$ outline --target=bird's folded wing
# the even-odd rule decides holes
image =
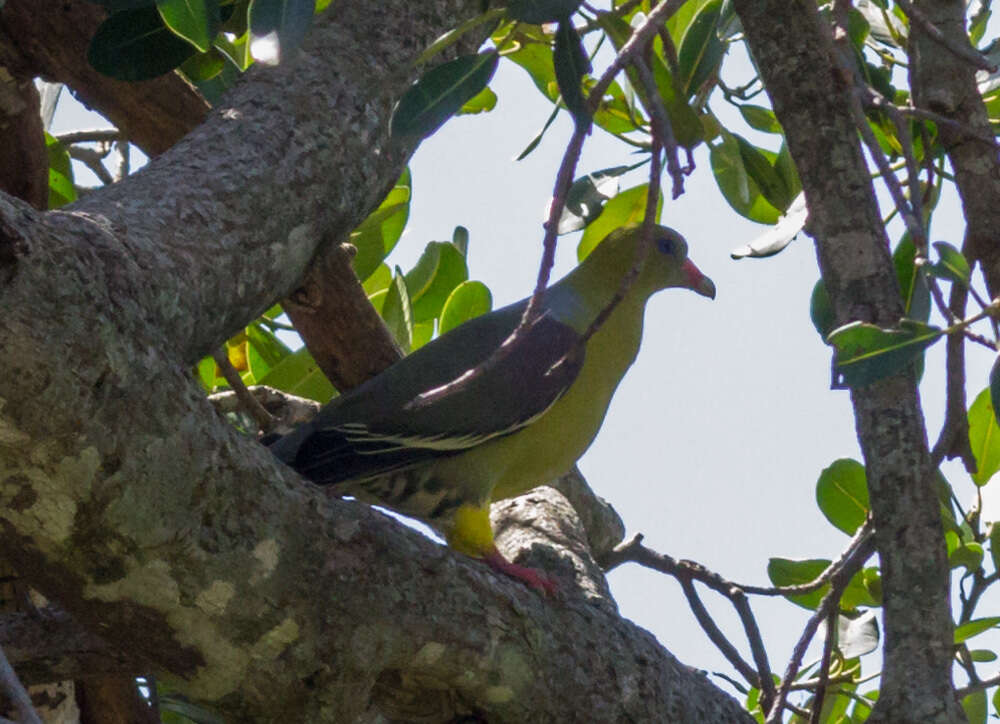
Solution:
[[[546,412],[573,383],[582,363],[583,350],[575,329],[546,315],[539,319],[507,353],[491,357],[517,325],[522,304],[468,322],[429,344],[325,408],[311,424],[312,432],[300,446],[292,465],[309,478],[324,483],[371,478],[408,467],[434,457],[453,454],[526,427]],[[485,361],[487,365],[479,372],[467,374]]]

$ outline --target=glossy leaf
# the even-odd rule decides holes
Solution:
[[[412,270],[405,275],[405,282],[414,324],[425,322],[437,318],[449,296],[456,286],[468,279],[468,268],[464,255],[450,242],[432,242],[428,243],[423,253]]]
[[[311,24],[315,9],[315,0],[252,0],[249,7],[250,52],[254,59],[262,63],[274,65],[289,57],[301,44]]]
[[[772,164],[772,160],[776,160],[777,154],[759,149],[741,136],[735,135],[746,172],[755,183],[769,203],[783,213],[789,206],[793,199],[782,178]]]
[[[643,184],[620,193],[605,204],[604,211],[584,231],[577,249],[577,257],[580,262],[612,231],[623,226],[640,224],[645,214],[648,184]],[[653,222],[659,222],[663,198],[660,194]]]
[[[491,111],[496,107],[498,99],[494,91],[487,87],[485,87],[477,94],[462,105],[460,109],[456,112],[456,115],[463,115],[478,114]]]
[[[576,10],[583,0],[510,0],[507,4],[507,16],[512,19],[535,25],[560,21],[568,19]]]
[[[433,338],[435,324],[433,319],[429,321],[414,324],[411,336],[411,347],[410,352],[415,351],[424,345]]]
[[[976,619],[972,620],[960,625],[956,626],[954,632],[954,644],[960,644],[993,628],[997,627],[1000,622],[1000,617],[995,616]]]
[[[710,160],[713,173],[720,190],[732,208],[741,215],[756,222],[771,225],[776,223],[782,214],[762,194],[757,184],[749,175],[736,137],[723,131],[723,140],[711,147]]]
[[[817,481],[816,496],[820,510],[833,525],[848,535],[853,535],[864,522],[870,509],[865,470],[864,465],[855,460],[844,458],[835,461],[822,471]]]
[[[586,100],[582,91],[582,82],[585,75],[590,71],[591,67],[579,35],[569,19],[564,19],[559,23],[556,34],[553,55],[554,71],[563,102],[570,111],[577,126],[587,126],[591,120]]]
[[[783,130],[774,113],[771,109],[759,106],[748,104],[743,104],[739,106],[740,112],[746,122],[754,129],[766,133],[777,134],[781,134]]]
[[[324,404],[337,393],[312,357],[307,348],[303,347],[284,358],[263,377],[258,380],[259,384],[268,385],[292,394],[311,399]]]
[[[424,74],[404,95],[394,109],[390,125],[390,133],[395,137],[410,136],[425,137],[430,135],[464,105],[482,91],[487,85],[495,72],[499,57],[494,49],[475,55],[465,55],[436,67]]]
[[[439,319],[439,334],[443,334],[471,319],[488,312],[492,309],[492,294],[486,285],[478,281],[465,281],[457,286],[451,293],[445,303]]]
[[[810,318],[817,331],[825,341],[830,332],[835,328],[836,322],[831,302],[825,288],[824,280],[819,279],[814,286],[810,300]]]
[[[375,270],[363,283],[363,288],[367,296],[369,297],[378,292],[387,289],[392,282],[392,272],[386,264],[382,263]]]
[[[156,7],[165,25],[176,34],[195,46],[202,53],[207,52],[219,30],[221,23],[218,0],[156,0]]]
[[[55,209],[76,200],[77,194],[74,184],[74,179],[71,160],[67,151],[55,137],[45,131],[45,139],[49,165],[48,182],[49,191],[48,202],[48,209]]]
[[[938,327],[914,320],[902,319],[897,329],[884,329],[872,324],[861,322],[853,322],[836,329],[828,336],[827,341],[836,348],[835,365],[837,372],[842,375],[844,384],[854,387],[865,385],[900,372],[917,359],[923,351],[943,335],[943,331]]]
[[[984,389],[977,396],[968,411],[969,433],[969,441],[979,470],[970,476],[977,486],[984,486],[1000,469],[1000,431],[989,389]]]
[[[701,7],[688,28],[678,49],[678,62],[682,95],[689,97],[693,95],[707,79],[711,75],[716,71],[725,51],[725,44],[718,38],[717,29],[723,0],[713,0]]]
[[[931,268],[932,273],[939,277],[968,286],[971,276],[971,270],[968,262],[959,250],[947,242],[939,241],[932,244],[939,254],[939,260]]]
[[[988,710],[986,693],[985,689],[978,689],[968,694],[962,699],[961,704],[969,724],[986,724],[988,717]]]
[[[411,171],[407,167],[393,188],[375,211],[370,214],[350,235],[350,242],[358,249],[352,263],[355,271],[359,279],[367,279],[395,246],[401,236],[409,214],[412,186]]]
[[[409,296],[403,273],[397,265],[393,281],[390,286],[382,308],[381,315],[394,338],[405,355],[411,351],[413,329],[413,319]]]
[[[619,177],[633,168],[629,166],[618,166],[593,172],[575,180],[569,190],[564,208],[558,224],[557,233],[561,235],[582,229],[599,216],[606,201],[612,198],[619,192]]]
[[[792,242],[804,228],[808,215],[804,194],[799,194],[789,207],[786,213],[773,228],[763,233],[747,245],[733,250],[730,254],[732,259],[751,258],[763,258],[772,256],[780,252]]]
[[[102,23],[95,33],[88,49],[88,61],[96,71],[119,80],[136,81],[151,79],[175,69],[196,52],[196,48],[167,28],[155,7],[144,7],[113,14]]]

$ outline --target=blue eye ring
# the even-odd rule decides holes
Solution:
[[[673,256],[677,254],[677,244],[675,239],[671,237],[665,236],[657,239],[656,242],[658,248],[661,253],[667,254]]]

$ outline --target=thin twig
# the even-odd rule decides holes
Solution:
[[[270,430],[274,423],[274,419],[247,388],[238,372],[230,361],[225,348],[220,348],[213,353],[213,357],[224,377],[240,401],[242,406],[251,416],[262,431],[266,432]]]
[[[70,157],[83,163],[95,174],[104,185],[109,185],[114,183],[114,179],[102,163],[107,154],[96,150],[74,145],[69,145],[66,150]]]
[[[833,644],[836,634],[837,618],[838,612],[834,609],[829,612],[826,621],[827,629],[821,661],[817,687],[814,694],[810,719],[810,724],[820,724],[824,700],[828,683],[830,661],[832,656]]]
[[[0,648],[0,690],[15,706],[22,724],[43,724],[41,719],[35,711],[29,695],[10,664],[2,648]]]
[[[932,39],[957,57],[969,63],[980,70],[986,70],[990,72],[994,72],[998,69],[991,64],[987,58],[980,53],[967,42],[963,43],[954,42],[948,38],[919,10],[908,0],[896,0],[899,6],[911,20],[912,24],[916,25]]]
[[[955,690],[956,699],[960,700],[971,693],[989,688],[1000,683],[1000,673],[996,675],[962,687]]]
[[[677,199],[684,191],[684,173],[680,166],[677,156],[678,147],[671,123],[660,98],[652,72],[641,55],[636,55],[633,64],[640,79],[646,90],[646,94],[650,101],[648,110],[652,119],[651,129],[655,138],[659,141],[665,151],[667,169],[673,181],[672,192],[672,198]]]
[[[864,542],[857,547],[851,557],[844,562],[844,566],[832,577],[830,590],[822,600],[814,613],[808,621],[794,649],[777,694],[777,698],[766,720],[766,724],[775,724],[780,721],[782,710],[791,685],[794,681],[806,650],[814,635],[820,622],[826,618],[831,612],[836,610],[843,592],[853,575],[853,569],[860,566],[875,551],[874,536],[864,538]]]
[[[127,138],[120,130],[112,128],[113,129],[100,129],[82,130],[74,131],[56,135],[56,139],[65,146],[81,143],[98,142],[110,143],[111,142],[124,140]]]
[[[690,578],[681,576],[677,578],[681,586],[690,608],[702,629],[717,648],[736,670],[754,687],[761,688],[761,682],[758,672],[743,659],[735,647],[720,630],[704,606],[699,597]]]

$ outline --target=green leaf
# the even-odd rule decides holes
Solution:
[[[56,209],[77,199],[71,160],[67,151],[59,141],[49,133],[44,132],[49,164],[49,188],[48,209]]]
[[[424,345],[432,339],[435,325],[433,320],[414,324],[411,337],[411,352],[415,351]]]
[[[746,172],[755,183],[769,203],[783,213],[791,203],[792,198],[783,180],[772,164],[768,154],[776,159],[777,155],[769,152],[765,152],[755,146],[739,135],[735,135]]]
[[[820,510],[835,527],[849,535],[853,535],[864,522],[870,509],[865,470],[864,465],[855,460],[843,458],[835,461],[822,471],[817,481],[816,496]]]
[[[376,269],[363,283],[363,287],[365,294],[369,297],[378,292],[387,289],[392,282],[392,272],[386,264],[382,263]]]
[[[591,69],[590,64],[578,33],[569,19],[565,19],[559,22],[556,34],[553,55],[554,71],[563,102],[570,111],[577,126],[582,127],[589,125],[591,118],[581,86],[584,77]]]
[[[221,25],[220,9],[218,0],[156,0],[156,7],[165,25],[177,35],[185,39],[203,53],[207,52]]]
[[[404,276],[401,270],[397,265],[394,278],[382,307],[381,314],[387,326],[404,353],[408,354],[411,350],[413,334],[413,319],[409,296]]]
[[[640,224],[645,214],[648,184],[644,184],[622,192],[607,202],[603,211],[585,230],[578,245],[577,252],[578,261],[583,261],[596,246],[612,231],[623,226]],[[663,198],[660,194],[653,222],[659,222]]]
[[[214,46],[207,52],[196,54],[181,64],[180,69],[189,80],[197,84],[210,80],[221,74],[226,66],[227,55]]]
[[[140,81],[160,76],[176,68],[196,52],[195,47],[172,32],[164,24],[156,7],[143,7],[113,14],[102,23],[91,40],[87,55],[89,64],[100,73],[124,81]]]
[[[197,366],[198,377],[207,392],[213,392],[215,388],[225,383],[225,381],[217,379],[216,374],[216,363],[212,356],[208,356],[200,360]]]
[[[458,285],[451,293],[445,303],[439,319],[439,333],[443,334],[471,319],[488,312],[492,309],[492,296],[487,286],[480,281],[465,281]]]
[[[995,617],[988,617],[972,620],[960,625],[956,626],[954,632],[954,643],[959,644],[964,642],[997,626],[1000,622],[1000,616]]]
[[[989,377],[989,383],[990,397],[993,408],[995,419],[1000,422],[1000,394],[1000,356],[999,354],[991,369]]]
[[[678,50],[678,63],[682,90],[685,97],[691,97],[709,77],[716,72],[724,54],[726,46],[718,37],[717,30],[723,0],[713,0],[704,5],[695,16],[685,34]]]
[[[315,9],[315,0],[252,0],[249,7],[250,52],[254,59],[262,63],[274,65],[289,57],[301,44],[311,24]]]
[[[259,323],[254,322],[245,329],[249,344],[269,367],[274,367],[283,359],[291,353],[290,349],[271,331]],[[260,375],[254,375],[259,379]]]
[[[413,136],[424,137],[429,136],[466,103],[485,88],[496,70],[499,56],[494,49],[475,55],[465,55],[436,67],[424,74],[404,95],[394,109],[389,131],[394,137]]]
[[[926,322],[929,318],[931,309],[931,298],[928,284],[922,268],[915,263],[916,257],[916,248],[907,232],[897,246],[893,253],[893,261],[904,305],[904,312],[906,317]]]
[[[994,693],[992,700],[994,711],[1000,717],[1000,688],[997,688]]]
[[[566,203],[559,221],[557,233],[561,235],[582,229],[599,216],[606,201],[612,198],[619,192],[619,177],[630,170],[632,166],[618,166],[593,172],[575,180],[568,191]]]
[[[423,253],[412,270],[405,275],[405,283],[412,311],[412,319],[415,324],[435,319],[440,313],[449,295],[457,286],[468,278],[468,270],[465,258],[459,250],[450,242],[432,242],[428,243]]]
[[[984,649],[980,649],[976,650],[973,650],[969,652],[970,657],[973,661],[982,663],[991,662],[998,659],[998,657],[996,653],[990,650]]]
[[[986,724],[988,716],[988,710],[986,693],[985,689],[978,689],[968,694],[962,699],[961,704],[969,724]]]
[[[931,266],[931,272],[938,277],[968,286],[971,276],[971,272],[968,262],[958,249],[944,241],[940,241],[932,243],[939,255],[939,261]]]
[[[324,405],[337,393],[312,357],[307,348],[303,347],[283,359],[258,381],[259,384],[267,385],[295,395],[312,399]]]
[[[453,232],[452,243],[460,252],[463,256],[467,256],[469,237],[469,232],[466,227],[459,225],[455,227]]]
[[[554,72],[553,50],[548,43],[536,42],[524,42],[519,49],[512,53],[505,54],[505,60],[510,60],[523,68],[528,74],[538,90],[551,101],[555,101],[558,96],[558,89]]]
[[[582,0],[510,0],[507,4],[507,16],[512,19],[535,25],[565,20],[569,18],[581,4]]]
[[[783,142],[780,148],[776,158],[772,161],[772,165],[784,184],[790,196],[795,197],[802,195],[803,199],[802,190],[802,185],[794,161],[788,148],[787,142]],[[791,214],[791,208],[786,213]],[[794,199],[791,206],[795,206]]]
[[[782,213],[765,198],[756,182],[749,174],[737,138],[723,130],[721,142],[712,146],[710,152],[710,162],[717,185],[732,208],[741,215],[756,222],[771,225],[779,220]]]
[[[773,111],[764,107],[748,104],[741,104],[739,109],[745,121],[753,128],[761,132],[775,134],[782,134],[783,130]]]
[[[800,585],[812,582],[830,565],[830,561],[825,559],[794,560],[776,557],[769,560],[767,571],[770,579],[775,586],[789,586]],[[852,578],[841,597],[841,608],[850,610],[862,606],[876,606],[880,604],[866,588],[863,572],[859,571]],[[823,598],[829,591],[829,583],[815,591],[804,594],[785,596],[788,600],[810,610],[815,610]]]
[[[989,531],[989,542],[990,552],[995,572],[1000,571],[1000,523],[995,522],[990,524]]]
[[[667,112],[676,139],[681,146],[691,149],[704,140],[704,129],[697,113],[687,102],[686,97],[681,90],[679,81],[672,76],[663,58],[662,44],[658,39],[654,39],[654,51],[650,60],[654,78],[662,103]],[[612,14],[603,13],[598,15],[598,21],[618,51],[631,38],[632,28],[628,22]],[[625,69],[631,85],[649,115],[649,109],[652,105],[646,87],[641,81],[634,67],[630,66]]]
[[[494,91],[488,87],[484,87],[480,92],[463,104],[461,108],[457,111],[456,115],[469,115],[492,111],[496,106],[498,99]]]
[[[940,328],[910,319],[901,319],[897,329],[884,329],[872,324],[861,322],[853,322],[836,329],[828,336],[827,341],[836,348],[835,363],[836,370],[841,374],[846,385],[853,387],[866,385],[899,372],[919,357],[923,350],[932,344],[944,334]]]
[[[367,279],[392,250],[401,236],[408,218],[412,193],[412,181],[410,171],[407,167],[396,184],[376,210],[371,213],[350,235],[350,242],[358,249],[352,263],[355,271],[359,279]]]
[[[825,341],[830,332],[835,328],[836,321],[831,302],[825,288],[824,282],[821,277],[815,284],[810,299],[810,318],[817,331]]]
[[[983,547],[979,544],[974,542],[968,542],[959,546],[949,554],[949,567],[953,569],[960,567],[964,567],[967,572],[973,572],[981,567],[984,555]]]
[[[969,431],[969,440],[977,465],[977,472],[971,475],[973,482],[982,488],[1000,469],[1000,432],[989,389],[984,389],[977,396],[968,411]]]

